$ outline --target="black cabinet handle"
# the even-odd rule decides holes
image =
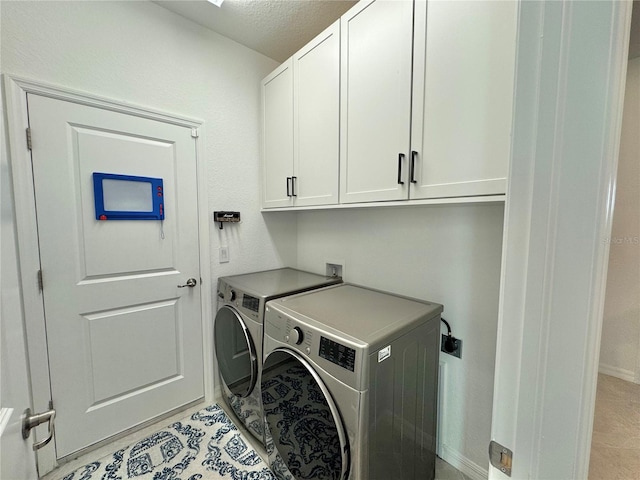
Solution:
[[[418,153],[417,151],[412,151],[411,154],[410,176],[410,182],[413,183],[418,183],[415,179],[415,163],[416,157]]]
[[[404,182],[401,180],[402,176],[402,166],[403,160],[405,156],[403,153],[399,153],[398,158],[398,174],[397,183],[404,186]]]
[[[297,178],[298,177],[294,176],[292,178],[291,176],[292,182],[292,196],[295,197],[297,196],[296,190]]]
[[[287,177],[286,181],[287,183],[287,197],[291,197],[291,181],[292,177]]]

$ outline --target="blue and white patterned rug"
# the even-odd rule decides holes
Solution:
[[[263,480],[275,480],[274,476],[257,452],[253,449],[222,409],[217,404],[202,410],[157,432],[129,447],[119,450],[96,461],[84,466],[65,476],[62,480],[197,480],[204,479]]]

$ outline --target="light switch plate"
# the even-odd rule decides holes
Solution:
[[[228,263],[230,260],[228,247],[226,246],[222,246],[220,247],[219,248],[219,263]]]

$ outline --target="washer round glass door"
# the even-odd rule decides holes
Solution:
[[[249,395],[256,384],[258,373],[258,368],[256,350],[249,331],[240,314],[230,306],[223,306],[217,312],[214,323],[214,339],[218,364],[221,376],[228,389],[235,395],[239,397],[245,397]]]
[[[295,352],[284,349],[277,349],[268,355],[263,365],[261,381],[261,388],[266,428],[266,442],[272,468],[280,478],[288,478],[292,476],[297,480],[343,480],[347,478],[349,466],[349,453],[348,442],[338,410],[328,390],[318,375],[304,358]]]

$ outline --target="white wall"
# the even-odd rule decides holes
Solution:
[[[444,316],[451,324],[455,336],[463,340],[462,360],[441,353],[441,361],[446,362],[447,378],[442,436],[444,443],[443,458],[476,478],[486,474],[488,463],[487,449],[490,440],[492,401],[502,242],[503,205],[456,206],[423,206],[298,212],[298,267],[319,273],[325,272],[325,260],[344,260],[346,281],[444,304]],[[279,215],[271,212],[264,217]]]
[[[600,371],[630,381],[640,382],[640,160],[640,57],[629,61],[628,67],[623,121],[618,168],[616,194],[612,231],[610,240],[610,251],[600,357]]]
[[[265,221],[259,211],[259,81],[277,65],[275,61],[183,18],[151,2],[128,1],[124,2],[4,2],[0,3],[1,27],[1,71],[154,109],[205,120],[205,136],[204,153],[208,166],[209,219],[214,210],[239,210],[242,215],[242,223],[220,230],[210,221],[212,272],[213,279],[223,275],[277,267],[295,263],[295,223],[287,221],[287,215]],[[229,246],[231,263],[218,264],[218,247],[220,243]]]

